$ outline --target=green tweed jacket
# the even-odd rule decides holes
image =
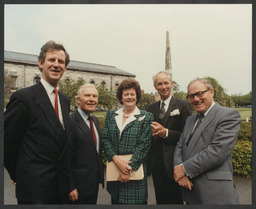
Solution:
[[[138,204],[146,202],[148,197],[147,188],[147,167],[146,160],[148,153],[150,149],[151,137],[152,134],[151,129],[151,124],[153,120],[153,115],[145,111],[138,110],[138,114],[134,114],[134,120],[127,124],[120,135],[120,131],[116,122],[115,117],[118,115],[116,110],[111,110],[107,112],[107,113],[103,131],[103,148],[108,161],[111,161],[115,155],[120,155],[133,154],[130,161],[132,162],[131,166],[133,170],[137,170],[143,163],[144,175],[144,179],[140,180],[131,180],[126,183],[122,183],[118,181],[111,182],[107,182],[107,190],[110,194],[112,198],[121,203],[128,204]]]

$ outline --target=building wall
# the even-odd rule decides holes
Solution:
[[[20,64],[9,62],[5,62],[4,65],[5,72],[14,79],[16,79],[16,84],[15,89],[19,89],[30,86],[36,83],[36,79],[40,77],[41,77],[41,73],[38,67],[39,66],[28,64]],[[103,81],[104,82],[107,89],[114,91],[115,91],[117,87],[124,79],[128,78],[128,76],[115,75],[105,74],[90,72],[68,69],[64,74],[62,78],[62,79],[66,79],[68,78],[70,79],[77,80],[80,78],[84,79],[86,83],[91,83],[93,80],[95,85],[101,85]]]

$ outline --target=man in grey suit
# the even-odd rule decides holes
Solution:
[[[187,118],[183,132],[174,152],[174,179],[182,187],[182,197],[186,204],[239,204],[238,195],[233,180],[232,155],[233,149],[239,132],[241,119],[238,111],[230,108],[223,107],[214,102],[214,90],[210,82],[205,79],[195,79],[188,86],[188,97],[192,106],[193,106],[197,113]]]

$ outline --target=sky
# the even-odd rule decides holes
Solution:
[[[216,79],[226,91],[227,94],[246,94],[252,91],[252,4],[133,4],[125,5],[113,4],[105,5],[71,4],[67,5],[63,4],[38,4],[34,5],[30,4],[4,4],[4,49],[12,51],[38,55],[42,46],[49,40],[53,40],[64,45],[72,60],[114,66],[122,70],[135,74],[143,90],[147,93],[155,92],[153,85],[152,76],[165,68],[166,31],[169,31],[173,80],[179,84],[180,90],[186,92],[187,85],[192,80],[199,77],[211,77]]]

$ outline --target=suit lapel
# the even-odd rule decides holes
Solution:
[[[82,132],[83,132],[85,137],[84,136],[85,140],[88,140],[90,145],[92,146],[95,151],[96,151],[96,147],[94,142],[91,130],[86,123],[82,117],[76,109],[76,118],[78,126]]]
[[[125,127],[122,132],[124,132],[132,126],[139,116],[140,115],[136,115],[132,116],[132,117],[130,121]]]
[[[162,120],[161,124],[165,127],[166,127],[168,120],[170,116],[170,112],[174,110],[176,105],[176,99],[172,96],[171,100],[170,101],[169,106],[166,113],[165,114],[164,118]]]
[[[36,86],[37,90],[37,94],[40,95],[38,100],[38,104],[42,110],[44,114],[46,119],[51,125],[56,132],[61,131],[63,131],[63,128],[55,111],[51,103],[46,91],[43,86],[39,81],[38,84]]]
[[[197,129],[195,133],[193,135],[189,144],[187,148],[188,148],[187,155],[185,156],[189,156],[192,151],[196,145],[203,131],[214,118],[215,118],[218,107],[218,104],[215,104],[205,117],[200,125]],[[192,127],[192,129],[194,125],[193,123]],[[195,116],[196,118],[196,115]]]
[[[155,121],[160,123],[159,115],[160,111],[160,102],[159,100],[156,104],[155,102],[156,106],[154,112],[153,110],[154,118]]]

